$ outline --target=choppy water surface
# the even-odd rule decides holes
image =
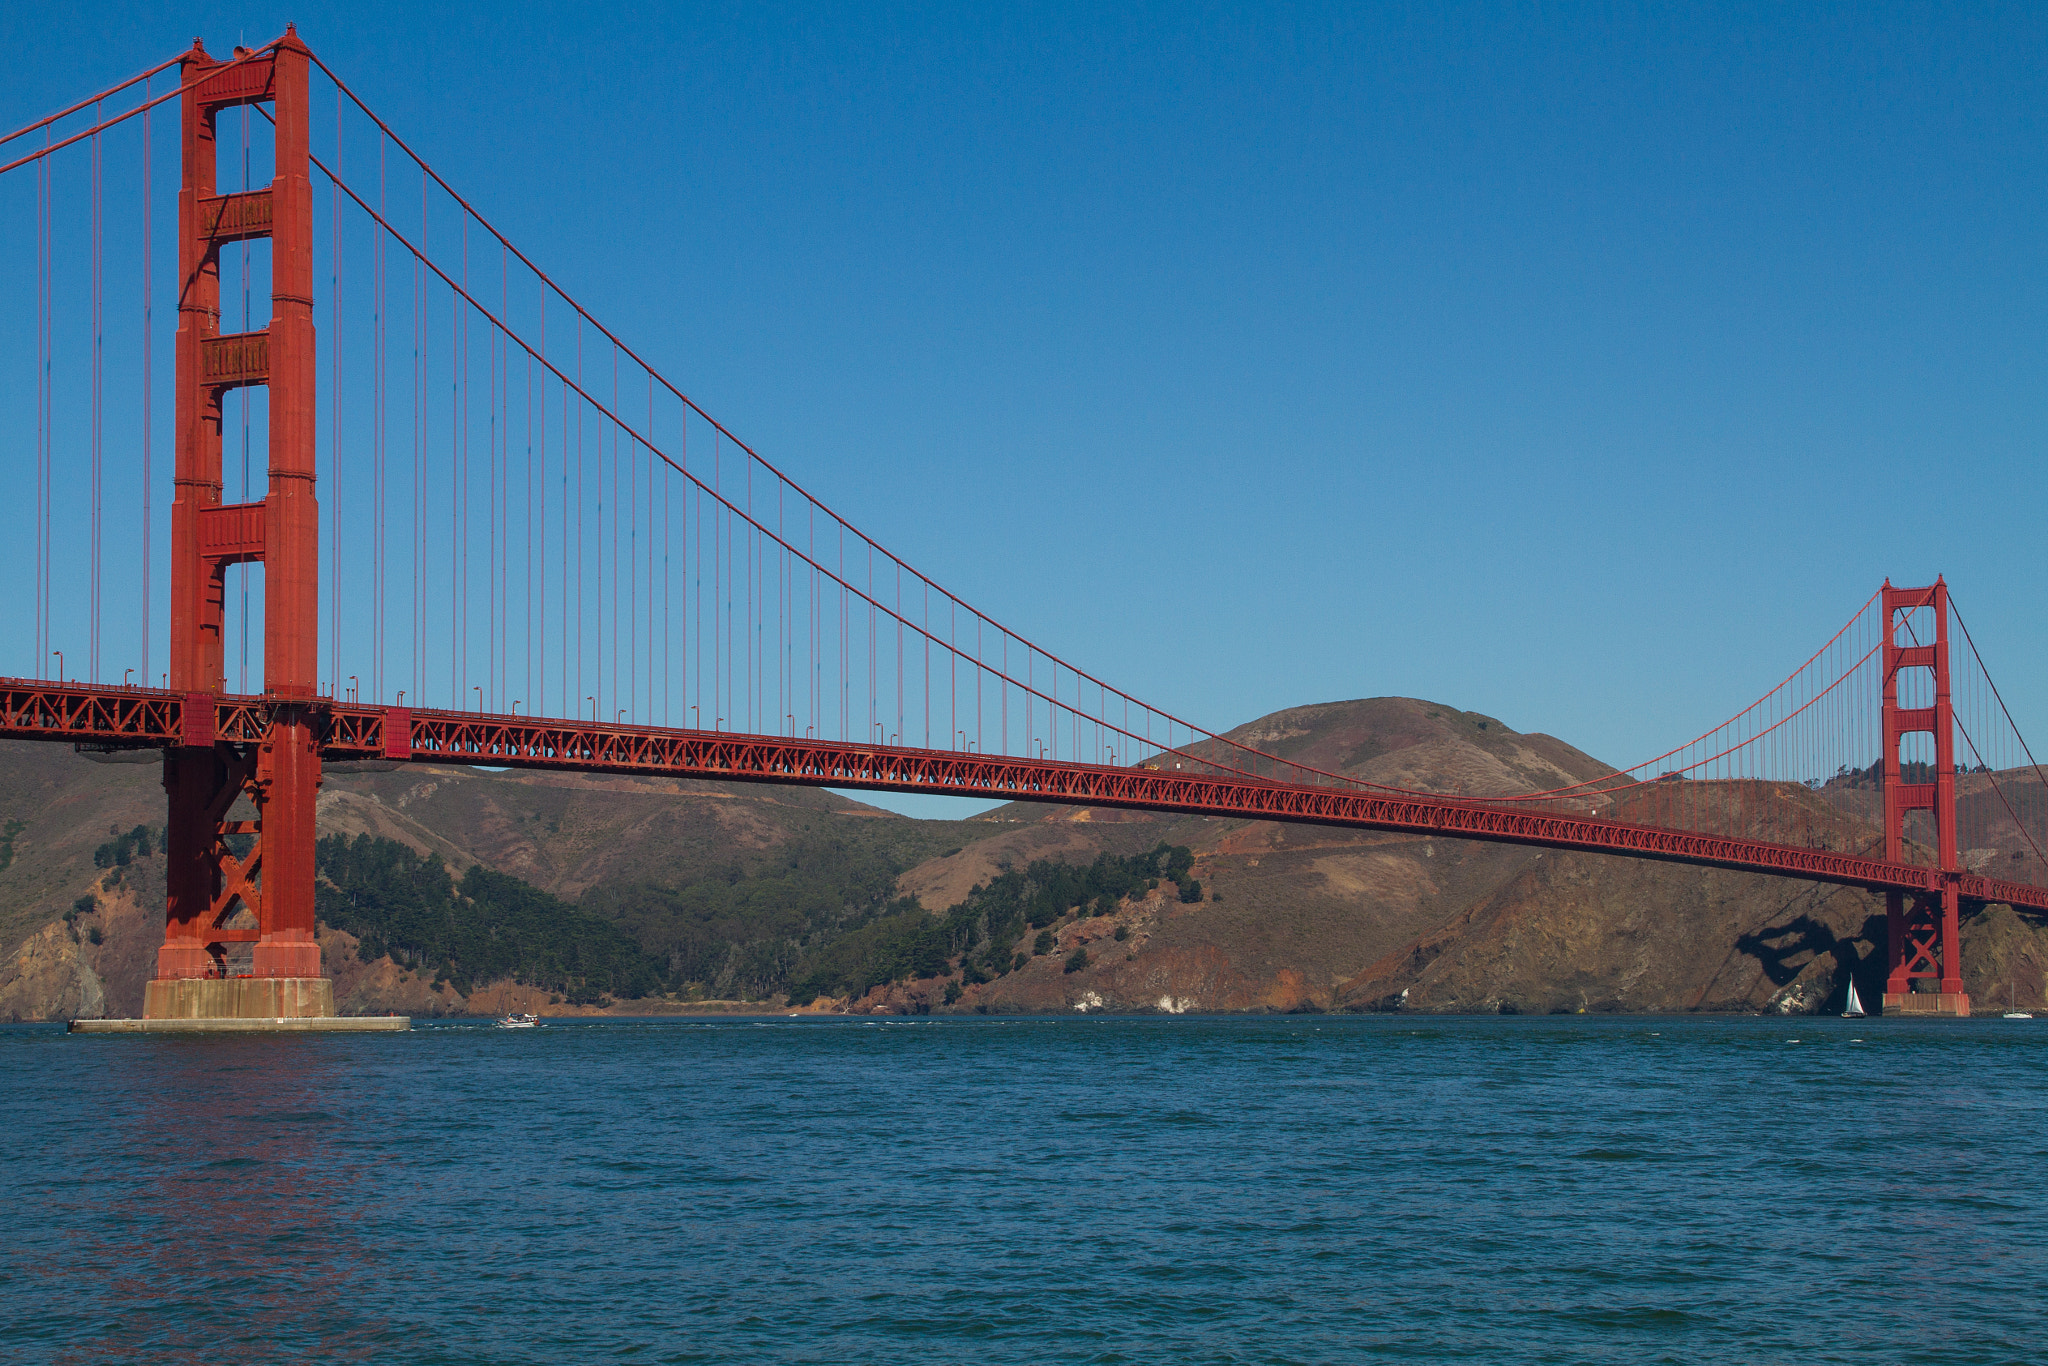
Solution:
[[[1304,1018],[1284,1019],[602,1022],[513,1031],[431,1024],[404,1036],[192,1040],[72,1037],[41,1027],[0,1030],[0,1159],[8,1197],[0,1248],[0,1357],[29,1360],[822,1361],[1885,1361],[2000,1362],[2041,1359],[2048,1277],[2048,1021]]]

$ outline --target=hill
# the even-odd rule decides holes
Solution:
[[[649,940],[658,955],[690,939],[703,922],[681,911],[645,924],[650,902],[722,907],[744,920],[766,900],[786,904],[797,882],[820,921],[859,921],[895,900],[898,873],[996,830],[989,824],[913,821],[816,789],[426,765],[340,764],[327,773],[317,808],[321,836],[369,837],[438,861],[457,882],[478,866]],[[0,741],[0,833],[0,919],[0,1020],[136,1013],[162,937],[163,878],[160,855],[131,846],[123,865],[95,865],[95,850],[140,825],[161,839],[163,799],[156,755],[85,756],[62,746]],[[342,1009],[355,1012],[397,1010],[425,1014],[504,1010],[506,1001],[543,1004],[561,992],[455,979],[426,962],[419,971],[387,955],[359,956],[358,938],[323,915],[322,944]],[[717,995],[737,986],[738,965],[718,963],[703,970],[696,995]]]
[[[1545,1011],[1821,1010],[1837,1000],[1852,972],[1866,998],[1881,991],[1882,902],[1863,893],[1736,873],[1397,834],[1017,803],[965,822],[915,822],[815,789],[416,765],[362,765],[331,770],[320,800],[321,830],[439,866],[440,930],[392,939],[401,909],[338,910],[335,862],[324,861],[323,943],[344,1009],[464,1012],[528,1007],[662,1011],[735,1000],[856,1011],[1284,1010]],[[98,763],[55,746],[0,745],[0,866],[0,1019],[134,1011],[160,939],[161,860],[132,842],[122,865],[109,852],[122,831],[161,829],[162,807],[154,763]],[[1422,790],[1490,794],[1581,780],[1612,770],[1563,741],[1425,700],[1382,698],[1292,708],[1241,726],[1228,737],[1322,768]],[[1970,989],[2002,998],[2013,975],[2040,991],[2048,938],[1996,909],[1965,928]],[[1869,792],[1849,780],[1817,793],[1789,786],[1770,807],[1782,821],[1830,827],[1843,843],[1875,842]],[[564,937],[608,948],[602,980],[561,967]],[[528,928],[475,930],[493,915]],[[357,893],[390,878],[355,872]],[[511,978],[477,979],[518,959]]]

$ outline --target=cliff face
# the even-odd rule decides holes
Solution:
[[[136,1015],[141,1011],[145,982],[156,972],[156,948],[162,943],[164,892],[161,858],[153,856],[134,856],[128,864],[103,870],[93,868],[89,852],[76,883],[59,883],[59,901],[50,918],[17,935],[0,961],[0,1022]]]

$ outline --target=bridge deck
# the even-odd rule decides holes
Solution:
[[[1950,877],[1966,900],[2048,914],[2048,889],[1831,850],[1652,826],[1502,802],[1272,782],[1233,774],[1116,766],[828,741],[321,701],[323,753],[329,760],[374,759],[676,776],[1105,806],[1405,832],[1547,847],[1769,874],[1885,892],[1934,892]],[[184,695],[158,690],[0,679],[0,738],[142,747],[260,740],[273,702],[263,697]]]

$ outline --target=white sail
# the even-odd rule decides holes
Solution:
[[[1843,1013],[1843,1018],[1860,1017],[1866,1015],[1860,1004],[1853,980],[1849,984],[1846,1007]]]

